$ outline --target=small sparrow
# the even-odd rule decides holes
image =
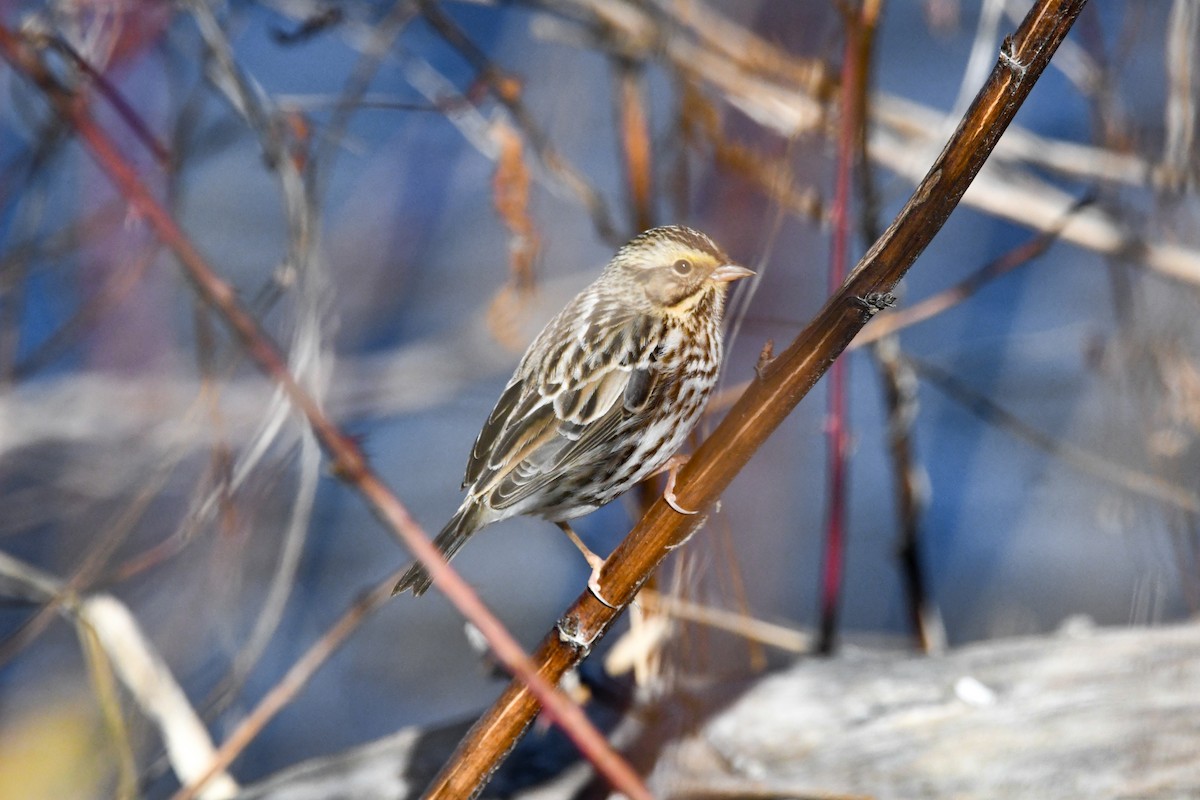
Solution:
[[[678,450],[700,417],[717,380],[722,358],[721,320],[728,284],[755,273],[734,263],[707,235],[684,226],[667,226],[647,230],[622,247],[600,275],[547,324],[527,350],[475,442],[463,482],[467,497],[433,542],[449,560],[473,533],[489,524],[518,515],[536,515],[559,524],[594,568],[588,586],[603,603],[597,578],[604,561],[585,547],[566,521],[595,510],[664,468],[671,470],[664,499],[682,514],[673,492]],[[426,570],[417,562],[398,582],[393,593],[423,594],[432,582]]]

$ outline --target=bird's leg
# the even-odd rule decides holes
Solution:
[[[667,482],[662,496],[669,506],[677,512],[684,515],[697,515],[698,510],[686,510],[679,504],[674,491],[678,472],[687,462],[691,456],[677,453],[670,458],[655,474],[667,471]]]
[[[610,608],[617,608],[601,595],[599,580],[600,573],[606,561],[589,549],[578,536],[567,522],[560,521],[555,523],[562,530],[581,553],[588,564],[592,569],[588,582],[588,588],[601,603]]]

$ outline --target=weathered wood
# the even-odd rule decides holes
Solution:
[[[660,751],[648,784],[660,798],[775,797],[872,797],[881,800],[995,799],[1181,800],[1200,797],[1200,624],[1150,629],[1091,630],[1081,625],[1057,636],[985,642],[933,657],[851,649],[833,660],[807,660],[746,687],[721,686],[710,692],[693,692],[687,704],[669,698],[654,714],[665,730],[688,726],[678,708],[711,715],[680,741]],[[246,791],[242,800],[295,800],[334,797],[356,800],[413,797],[451,751],[461,726],[422,736],[410,730],[339,756],[308,763]],[[573,797],[586,780],[586,767],[580,765],[552,780],[512,795],[521,798]],[[645,744],[663,737],[652,728],[641,732],[629,755],[641,758]],[[503,782],[512,791],[514,777]]]
[[[673,776],[687,776],[686,786],[736,786],[787,793],[818,790],[879,798],[1040,798],[1200,798],[1200,626],[1076,633],[1054,637],[991,642],[968,647],[943,657],[902,657],[859,652],[831,661],[805,663],[759,684],[675,751],[674,763],[651,784],[665,795]]]

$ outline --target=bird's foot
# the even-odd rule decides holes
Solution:
[[[607,607],[613,609],[617,607],[615,604],[609,602],[602,594],[599,579],[600,573],[605,563],[601,559],[598,563],[592,565],[592,571],[587,584],[589,590],[598,601]]]
[[[691,456],[680,454],[675,454],[667,461],[663,468],[667,473],[667,480],[663,495],[665,502],[675,511],[684,515],[696,515],[699,510],[687,510],[680,505],[674,491],[678,472]]]
[[[588,588],[598,601],[607,607],[616,608],[614,604],[610,603],[602,594],[599,580],[601,572],[605,564],[605,559],[597,555],[587,547],[573,530],[567,522],[558,522],[556,523],[578,549],[592,570],[587,584]]]

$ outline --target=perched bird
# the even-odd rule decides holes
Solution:
[[[707,235],[680,225],[649,229],[622,247],[597,279],[555,316],[530,345],[474,444],[463,483],[468,496],[433,542],[449,560],[475,531],[491,523],[518,515],[535,515],[558,523],[594,567],[589,586],[602,602],[597,579],[603,561],[586,549],[566,521],[593,511],[664,468],[671,470],[664,498],[683,514],[673,494],[675,454],[698,420],[716,382],[722,357],[721,319],[728,285],[755,273],[734,263]],[[399,581],[393,592],[425,593],[432,582],[426,570],[417,562]]]

